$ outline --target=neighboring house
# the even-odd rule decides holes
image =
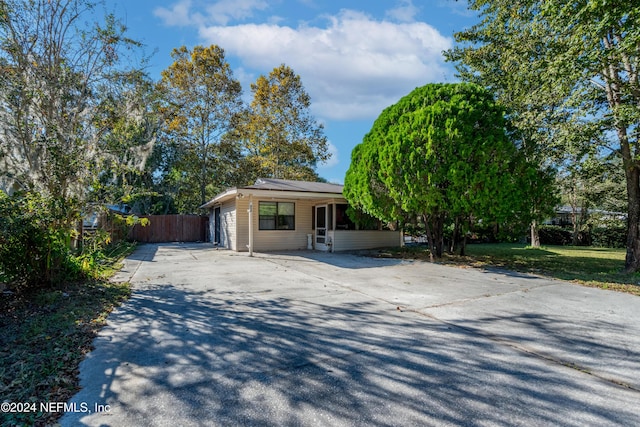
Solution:
[[[324,251],[337,251],[367,249],[402,245],[402,235],[401,231],[383,230],[359,230],[350,220],[346,213],[348,205],[342,194],[343,186],[335,184],[274,179],[258,179],[254,185],[238,188],[233,188],[219,194],[201,207],[210,211],[210,236],[213,243],[219,246],[236,251],[260,251],[314,249]]]
[[[576,207],[575,210],[569,205],[556,207],[554,217],[550,218],[543,223],[547,225],[556,225],[564,227],[569,227],[573,225],[573,219],[575,214],[576,219],[583,220],[583,215],[595,215],[605,220],[617,220],[622,221],[626,220],[626,213],[622,212],[615,212],[598,209],[591,209],[583,211],[583,207]]]
[[[86,230],[94,230],[98,229],[100,220],[100,216],[101,212],[97,209],[93,209],[90,213],[83,215],[83,228]],[[127,205],[122,203],[117,205],[103,205],[102,207],[108,211],[115,213],[126,215],[130,212],[130,207]]]

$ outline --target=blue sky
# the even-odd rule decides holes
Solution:
[[[332,182],[342,183],[349,165],[351,151],[362,139],[383,109],[393,104],[416,87],[429,83],[455,81],[453,66],[444,62],[441,52],[453,46],[453,33],[477,23],[477,17],[468,11],[466,0],[216,0],[111,0],[112,11],[124,20],[132,37],[143,42],[152,56],[149,71],[153,78],[158,79],[161,71],[171,64],[170,52],[174,47],[217,44],[224,49],[235,76],[242,84],[246,99],[250,100],[250,84],[284,62],[299,75],[312,100],[312,113],[319,122],[323,123],[333,156],[327,163],[318,166],[318,174]]]

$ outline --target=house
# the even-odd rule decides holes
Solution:
[[[258,179],[253,185],[229,189],[219,194],[201,207],[210,210],[210,238],[215,245],[236,251],[262,251],[312,249],[323,251],[343,251],[398,246],[402,245],[402,233],[398,231],[377,229],[359,229],[349,218],[346,213],[348,205],[342,194],[343,186],[335,184],[275,179]]]
[[[626,221],[626,213],[622,212],[617,212],[600,209],[585,209],[579,206],[575,207],[567,205],[556,207],[554,216],[543,222],[546,225],[557,225],[563,227],[569,227],[573,226],[574,219],[578,221],[578,223],[584,222],[587,216],[594,216],[606,221]]]

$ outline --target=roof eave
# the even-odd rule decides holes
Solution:
[[[236,196],[238,193],[238,188],[230,188],[224,192],[217,195],[211,200],[198,208],[202,209],[206,209],[210,208],[219,203],[223,202],[223,201]]]
[[[199,207],[202,209],[208,209],[229,199],[238,197],[239,198],[250,196],[277,199],[318,199],[322,200],[327,199],[344,199],[343,194],[338,192],[332,193],[299,191],[279,190],[256,189],[250,188],[233,188],[219,194],[212,200]]]

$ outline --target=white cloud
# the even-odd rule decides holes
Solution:
[[[400,0],[401,5],[396,8],[387,11],[386,16],[391,19],[401,22],[413,22],[415,17],[419,11],[417,7],[413,5],[412,0]]]
[[[154,15],[162,19],[166,26],[186,26],[194,24],[192,17],[190,14],[191,0],[181,0],[173,5],[170,9],[159,7],[153,10]]]
[[[351,119],[376,117],[382,110],[416,87],[435,81],[441,81],[448,72],[443,65],[442,51],[451,47],[452,39],[443,36],[434,28],[423,22],[401,23],[377,21],[362,13],[343,9],[339,15],[326,17],[329,25],[325,28],[302,25],[296,28],[271,24],[250,24],[230,26],[200,26],[200,35],[205,41],[223,46],[228,56],[234,55],[239,58],[244,68],[254,68],[265,74],[281,63],[291,66],[301,76],[306,89],[310,93],[315,114],[328,119]]]
[[[200,0],[194,5],[192,0],[179,0],[171,8],[159,7],[154,10],[154,15],[162,19],[165,25],[170,26],[187,26],[191,25],[196,26],[211,25],[226,25],[233,20],[243,20],[252,17],[255,11],[259,11],[267,9],[269,5],[266,0],[220,0],[207,5]],[[194,12],[191,10],[203,8],[207,13]]]
[[[231,20],[240,20],[250,18],[253,14],[254,10],[263,10],[268,7],[268,3],[263,0],[221,0],[207,7],[207,12],[213,23],[225,25]]]

